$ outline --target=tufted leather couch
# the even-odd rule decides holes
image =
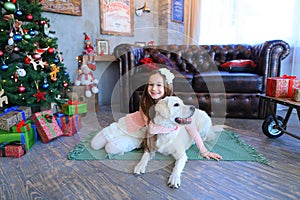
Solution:
[[[290,47],[285,41],[279,40],[273,40],[255,45],[240,44],[220,45],[164,45],[149,47],[140,47],[130,44],[121,44],[115,47],[114,53],[119,62],[120,78],[119,84],[120,88],[120,104],[122,112],[132,112],[137,110],[144,85],[146,83],[149,72],[143,70],[139,62],[148,52],[154,50],[159,53],[168,56],[177,67],[177,70],[172,70],[175,74],[174,87],[175,94],[183,99],[186,104],[192,104],[207,112],[211,117],[251,118],[264,118],[269,112],[264,102],[259,99],[258,94],[265,93],[267,77],[280,76],[281,61],[287,57],[290,51]],[[233,73],[224,70],[221,66],[225,62],[237,59],[249,59],[255,62],[256,66],[253,72],[237,72]]]

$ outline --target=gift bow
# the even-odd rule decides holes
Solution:
[[[72,101],[73,100],[68,100],[68,105],[78,105],[79,104],[78,100]]]
[[[73,100],[68,100],[68,105],[75,105],[75,113],[78,113],[78,104],[79,104],[78,100],[72,101]]]
[[[290,76],[286,74],[285,74],[281,77],[283,78],[292,79],[296,79],[296,76]]]
[[[21,122],[16,125],[16,128],[17,132],[21,132],[21,127],[22,127],[26,126],[27,130],[30,130],[30,126],[28,124],[27,125],[23,119]]]

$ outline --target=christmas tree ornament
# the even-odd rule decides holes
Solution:
[[[41,59],[41,54],[34,54],[33,57],[35,60]]]
[[[36,94],[32,95],[35,97],[36,97],[37,101],[38,102],[42,100],[46,100],[45,96],[46,92],[42,92],[38,89]]]
[[[3,64],[1,65],[1,69],[2,71],[6,71],[8,69],[8,65],[6,64],[5,63],[2,59]]]
[[[35,36],[35,31],[32,29],[29,30],[29,35],[31,36]]]
[[[17,53],[20,52],[21,49],[19,48],[21,47],[15,46],[14,45],[13,51]]]
[[[48,49],[48,53],[53,54],[55,50],[55,49],[51,47],[49,48]]]
[[[8,97],[6,96],[2,96],[4,93],[4,89],[1,88],[0,93],[0,107],[3,107],[3,102],[6,104],[8,104]]]
[[[43,89],[48,89],[49,87],[49,85],[46,78],[45,77],[44,82],[42,86]]]
[[[15,42],[19,42],[22,41],[22,35],[18,33],[13,35],[13,39]]]
[[[13,3],[9,1],[8,1],[4,3],[4,9],[8,11],[9,12],[15,12],[16,8],[16,5]]]
[[[0,57],[3,56],[3,52],[4,51],[0,50]]]
[[[9,34],[8,45],[13,45],[14,43],[14,38],[13,40],[14,33],[13,35],[12,29]]]
[[[26,17],[27,20],[29,21],[33,21],[34,20],[34,16],[33,18],[32,14],[28,14]]]
[[[66,88],[68,87],[68,83],[64,81],[63,83],[63,87]]]
[[[25,58],[24,62],[26,63],[24,64],[30,64],[31,60],[29,56],[27,55]]]
[[[16,15],[16,16],[20,17],[24,14],[23,13],[21,10],[17,9],[15,13]]]
[[[26,91],[26,88],[21,84],[18,89],[18,92],[23,93]]]
[[[14,46],[8,45],[7,46],[6,44],[5,49],[6,52],[11,54],[13,51]]]
[[[50,32],[50,28],[48,24],[49,23],[45,23],[43,27],[44,31],[44,34],[47,36],[49,36]]]
[[[32,39],[31,38],[30,34],[27,33],[29,32],[25,31],[24,38],[24,39],[28,40]]]
[[[19,68],[18,67],[17,72],[20,77],[25,77],[26,76],[26,72],[25,69],[21,68]]]
[[[16,0],[12,0],[12,4],[13,2],[14,4],[18,1]]]
[[[18,76],[19,76],[17,72],[15,72],[13,76],[15,82],[19,81],[18,80]]]
[[[56,57],[55,57],[54,62],[56,64],[57,64],[61,61]]]
[[[60,70],[59,67],[58,67],[54,64],[49,65],[51,66],[51,70],[53,71],[50,72],[50,76],[51,80],[55,80],[56,82],[57,78],[57,74],[59,71]]]

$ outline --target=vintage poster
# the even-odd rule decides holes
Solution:
[[[101,34],[115,35],[132,36],[133,36],[133,24],[134,26],[133,17],[133,0],[100,0],[100,15],[101,21],[100,19]]]

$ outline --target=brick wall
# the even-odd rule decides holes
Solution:
[[[182,44],[184,40],[184,24],[176,22],[171,21],[172,8],[171,6],[172,0],[160,0],[159,2],[158,11],[159,15],[158,19],[159,23],[159,40],[158,44],[174,44],[174,43],[178,44]]]

